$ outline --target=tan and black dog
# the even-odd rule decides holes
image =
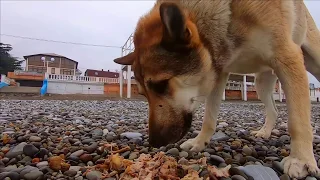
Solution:
[[[205,97],[205,114],[201,131],[196,138],[187,141],[181,144],[181,148],[193,151],[202,151],[215,132],[218,112],[225,87],[230,73],[255,73],[255,83],[258,94],[266,109],[266,118],[264,126],[258,131],[252,133],[258,137],[269,138],[277,118],[277,112],[272,93],[277,77],[282,83],[286,98],[289,115],[288,130],[291,137],[290,155],[283,160],[284,166],[284,172],[293,178],[299,178],[319,172],[313,151],[313,133],[311,123],[311,106],[309,94],[307,70],[320,81],[320,34],[303,1],[276,0],[172,0],[158,0],[149,13],[140,18],[134,34],[134,52],[114,60],[118,64],[131,65],[138,84],[139,92],[147,98],[149,105],[149,141],[152,146],[158,147],[179,141],[188,131],[191,125],[192,115],[199,104],[198,97]]]

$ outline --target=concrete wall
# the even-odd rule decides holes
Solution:
[[[311,101],[317,101],[317,97],[318,98],[320,102],[320,88],[319,90],[317,89],[315,90],[310,90],[310,95]]]
[[[2,93],[40,93],[40,88],[38,87],[23,87],[19,86],[21,87],[13,86],[7,86],[0,89],[1,94]]]
[[[77,82],[72,82],[54,81],[50,81],[49,80],[48,85],[47,93],[52,94],[104,94],[104,84],[102,83],[97,83]]]

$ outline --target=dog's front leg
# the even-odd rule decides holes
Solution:
[[[206,146],[206,145],[210,140],[216,129],[216,126],[217,118],[224,90],[225,90],[226,85],[229,75],[224,73],[220,74],[216,81],[215,85],[208,96],[205,103],[205,110],[204,119],[200,133],[194,138],[190,139],[183,143],[180,147],[184,150],[188,150],[196,152],[202,151]]]
[[[288,174],[292,178],[303,178],[309,174],[313,175],[320,172],[314,157],[313,148],[313,133],[310,120],[311,118],[311,104],[310,100],[307,75],[303,61],[301,50],[297,45],[292,42],[283,44],[277,49],[275,61],[273,62],[274,68],[279,79],[282,84],[285,93],[289,117],[288,118],[288,130],[291,137],[291,142],[290,146],[291,151],[289,156],[283,159],[284,169],[284,173]]]

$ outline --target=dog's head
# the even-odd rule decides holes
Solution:
[[[158,147],[177,142],[186,134],[191,126],[193,112],[199,104],[199,98],[206,96],[213,86],[215,74],[212,68],[212,63],[210,55],[208,51],[204,46],[202,42],[196,26],[192,20],[192,15],[185,11],[176,3],[157,3],[150,12],[139,20],[134,36],[134,44],[135,48],[134,52],[122,57],[115,59],[114,62],[124,65],[132,65],[132,67],[140,94],[144,95],[147,98],[149,106],[149,142],[151,146]]]

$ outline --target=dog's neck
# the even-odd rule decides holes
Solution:
[[[187,12],[191,13],[194,19],[193,20],[197,27],[202,41],[211,54],[212,60],[216,67],[222,67],[231,56],[231,51],[234,47],[231,39],[229,33],[230,24],[231,20],[231,7],[232,0],[221,0],[211,1],[207,0],[203,1],[199,0],[180,0],[181,6],[187,10]]]

